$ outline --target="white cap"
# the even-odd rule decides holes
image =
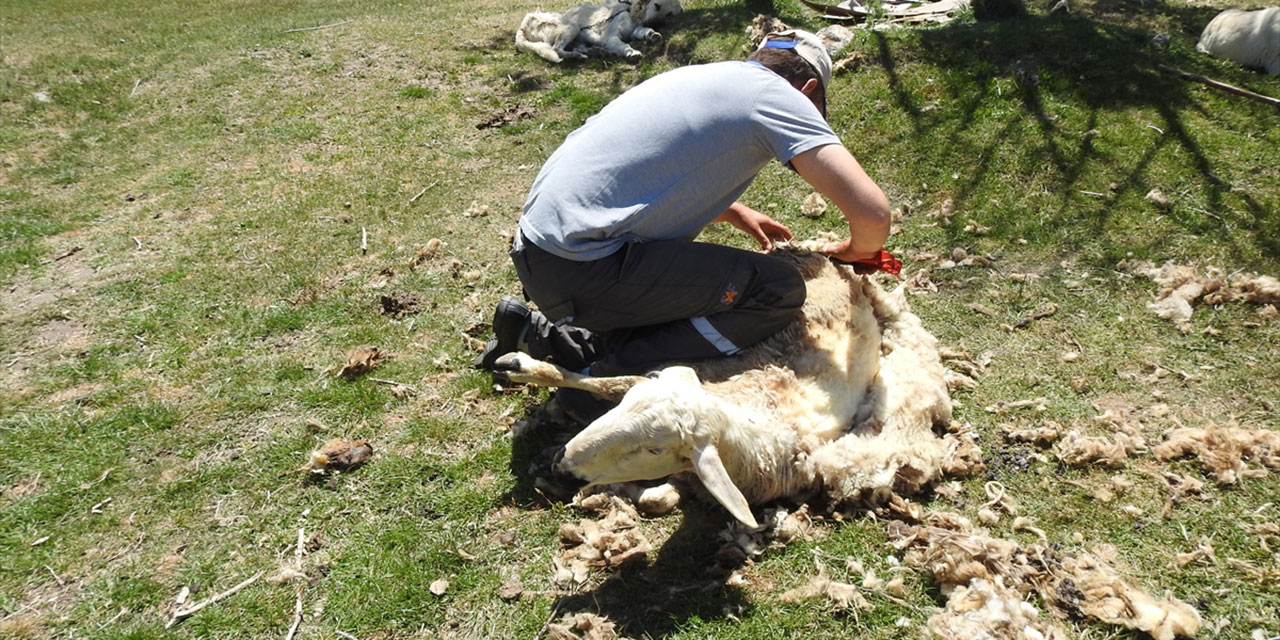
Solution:
[[[832,71],[832,61],[821,39],[816,34],[806,31],[793,29],[785,31],[769,33],[762,42],[760,48],[771,48],[790,49],[811,65],[817,73],[824,89],[829,88]]]

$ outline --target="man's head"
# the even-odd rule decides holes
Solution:
[[[832,61],[820,38],[812,33],[800,29],[769,33],[756,51],[747,59],[761,64],[778,74],[803,93],[814,103],[825,118],[826,114],[826,90],[830,82],[832,70]]]

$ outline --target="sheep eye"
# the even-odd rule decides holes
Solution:
[[[659,447],[652,447],[647,450],[649,454],[654,455],[659,455],[663,453],[663,449]]]
[[[660,3],[656,3],[652,6],[654,6],[655,10],[660,11],[662,7],[662,6]]]

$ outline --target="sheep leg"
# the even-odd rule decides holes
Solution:
[[[584,390],[617,403],[633,385],[647,378],[639,376],[594,377],[573,372],[553,364],[536,359],[522,352],[513,352],[500,357],[495,363],[494,373],[504,377],[509,381],[547,387],[564,387]]]
[[[636,28],[631,34],[630,39],[632,40],[654,42],[660,41],[662,37],[660,33],[648,27],[641,26]]]
[[[629,61],[636,61],[642,57],[642,53],[630,46],[622,40],[620,34],[616,33],[612,32],[606,34],[600,43],[603,49],[610,54],[614,56],[623,58]]]

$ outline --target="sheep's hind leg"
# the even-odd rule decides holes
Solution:
[[[554,364],[538,360],[522,352],[513,352],[498,358],[494,366],[494,374],[504,377],[509,381],[547,387],[563,387],[583,390],[617,403],[632,386],[646,378],[639,376],[594,377],[569,371]]]
[[[643,54],[630,46],[617,35],[606,36],[600,45],[610,54],[633,62],[639,60]]]

